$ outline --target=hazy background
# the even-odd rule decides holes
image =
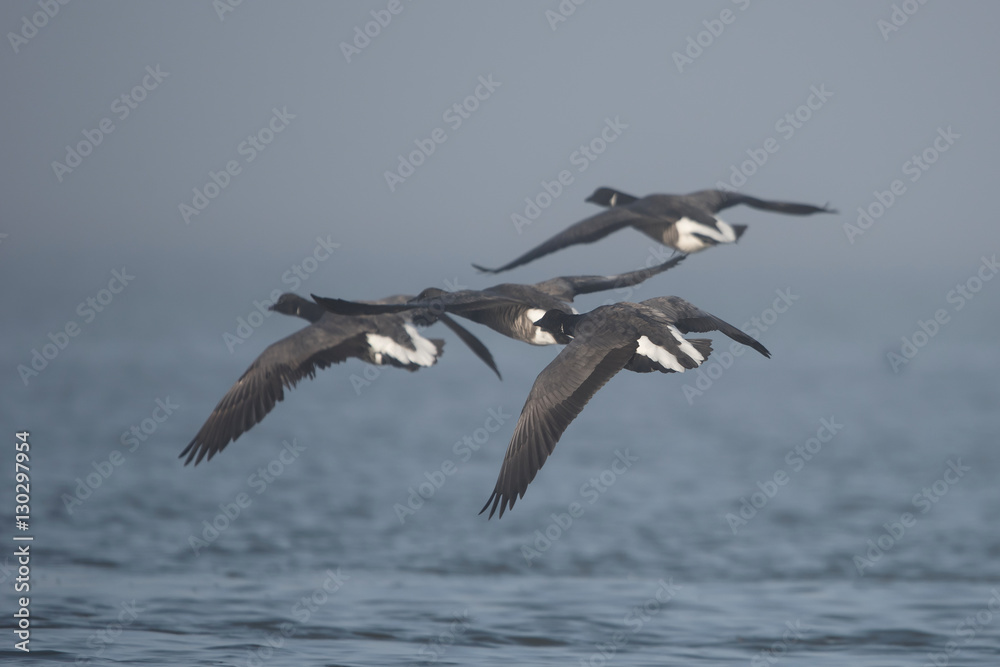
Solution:
[[[899,507],[939,474],[948,456],[966,456],[984,476],[963,486],[916,542],[927,581],[996,576],[996,525],[976,521],[998,505],[995,491],[1000,280],[991,280],[959,310],[947,296],[1000,250],[993,203],[997,183],[1000,6],[992,2],[585,2],[552,29],[560,2],[409,2],[349,63],[342,50],[389,2],[244,2],[227,12],[228,2],[70,2],[34,32],[22,22],[43,11],[35,1],[1,4],[0,284],[2,367],[0,425],[31,430],[40,453],[35,501],[51,546],[63,539],[59,575],[114,590],[123,575],[87,566],[103,535],[123,540],[123,525],[157,526],[163,543],[130,546],[116,557],[140,564],[142,578],[193,567],[251,577],[294,553],[329,559],[303,571],[303,589],[314,588],[324,568],[354,559],[356,582],[366,561],[345,537],[338,549],[308,542],[318,531],[304,513],[300,533],[284,534],[283,501],[323,511],[334,540],[349,515],[384,581],[416,559],[436,573],[477,565],[529,573],[517,550],[550,512],[565,508],[577,483],[621,444],[642,443],[648,474],[604,511],[627,539],[650,540],[638,566],[609,547],[610,534],[581,528],[542,571],[587,577],[625,570],[653,581],[666,574],[650,564],[669,538],[674,559],[690,558],[689,591],[730,612],[734,605],[697,587],[741,571],[754,583],[762,572],[855,579],[850,559]],[[626,229],[594,245],[572,247],[498,277],[477,275],[469,263],[499,266],[597,209],[583,200],[599,185],[637,194],[689,192],[723,183],[772,137],[779,148],[739,188],[758,197],[832,205],[840,214],[799,218],[735,208],[721,214],[728,222],[750,224],[740,243],[700,253],[636,290],[635,299],[677,293],[738,326],[767,312],[780,288],[800,298],[760,336],[774,358],[746,355],[707,393],[689,402],[682,391],[695,377],[618,377],[586,410],[523,500],[500,524],[474,516],[493,484],[511,422],[439,504],[457,532],[442,545],[427,536],[446,522],[436,510],[401,528],[391,507],[497,404],[516,414],[536,374],[558,351],[524,346],[476,326],[505,375],[501,385],[451,335],[440,365],[413,375],[390,370],[358,393],[350,382],[367,368],[354,360],[298,387],[266,421],[209,465],[185,470],[175,458],[228,387],[266,346],[300,327],[299,320],[250,316],[276,289],[363,299],[396,293],[633,270],[651,257],[649,239]],[[797,523],[776,522],[758,542],[733,540],[723,517],[829,414],[845,419],[844,460],[816,470],[824,494],[783,498],[788,513],[804,503],[815,513]],[[195,562],[185,540],[288,436],[310,442],[312,463],[267,497],[273,522],[262,512]],[[61,497],[167,396],[182,406],[130,460],[105,496],[70,516]],[[941,308],[949,319],[898,375],[886,358]],[[188,225],[179,210],[232,159],[242,170]],[[393,192],[384,177],[439,127],[448,138]],[[519,234],[511,220],[565,169],[574,181]],[[40,373],[23,381],[18,369],[72,321],[80,331]],[[107,118],[115,128],[61,181],[52,167]],[[907,188],[873,225],[851,241],[846,230],[898,178]],[[582,173],[572,154],[599,136],[608,118],[628,126]],[[276,108],[294,117],[250,163],[239,146],[268,125]],[[948,129],[958,137],[915,182],[905,164]],[[456,129],[443,114],[475,91],[481,77],[500,84]],[[928,633],[942,632],[990,595],[979,579]],[[229,560],[254,528],[280,553],[244,566]],[[123,120],[119,98],[141,84],[149,68],[167,75]],[[135,278],[98,313],[84,306],[121,270]],[[790,136],[786,119],[816,90],[831,94]],[[116,613],[114,600],[77,626],[79,643]],[[463,589],[454,582],[420,582],[419,601]],[[249,590],[245,608],[294,596]],[[701,456],[733,468],[709,483]],[[693,543],[714,530],[721,545],[700,555]],[[233,617],[211,594],[199,602],[215,617]],[[898,30],[882,33],[904,5],[915,11]],[[312,263],[319,239],[338,245],[328,259]],[[243,344],[225,344],[249,318],[254,332]],[[683,534],[667,518],[680,511],[697,524]],[[690,38],[708,45],[679,71]],[[611,293],[578,300],[581,311],[623,295]],[[174,626],[165,612],[147,616],[151,628]],[[568,556],[576,548],[601,555],[583,565]],[[737,632],[699,624],[708,640]],[[887,560],[877,576],[909,576]],[[812,610],[812,602],[786,591],[783,600]],[[774,634],[795,614],[775,611]],[[951,588],[922,593],[934,600],[959,594]],[[789,541],[814,529],[812,548]],[[757,591],[743,601],[752,626]],[[816,526],[831,511],[847,523]],[[965,556],[941,560],[935,545]],[[108,522],[125,505],[135,516]],[[848,596],[854,612],[871,607]],[[191,619],[191,637],[207,627]],[[232,643],[248,641],[234,625]],[[414,630],[418,642],[437,630]],[[377,622],[362,616],[359,633]]]
[[[968,273],[998,237],[986,206],[995,177],[996,50],[991,30],[1000,10],[987,1],[923,7],[885,41],[876,23],[891,16],[892,3],[729,3],[584,3],[553,31],[545,15],[559,3],[402,2],[403,11],[348,64],[340,49],[385,3],[263,3],[246,0],[220,19],[212,3],[69,3],[16,53],[5,39],[3,117],[4,271],[73,275],[74,281],[34,296],[75,304],[120,263],[143,268],[127,298],[139,302],[147,289],[163,288],[162,298],[237,309],[313,249],[315,236],[331,234],[342,250],[308,286],[353,294],[416,289],[455,275],[473,281],[468,262],[501,263],[594,210],[582,200],[598,185],[612,185],[633,193],[682,192],[713,186],[772,136],[781,147],[742,189],[755,195],[835,205],[842,216],[798,220],[735,209],[726,219],[753,224],[741,245],[697,258],[675,282],[704,271],[732,290],[742,269],[832,270],[841,276],[883,269],[924,274],[930,267]],[[510,275],[511,280],[536,280],[560,273],[627,270],[647,243],[624,231],[600,246],[568,250]],[[842,228],[896,178],[904,179],[909,190],[871,230],[850,245]],[[563,169],[571,169],[575,181],[535,223],[518,235],[509,219]],[[392,194],[382,176],[438,126],[446,130],[448,140]],[[188,225],[177,208],[233,158],[244,171]],[[106,116],[116,129],[60,183],[50,166]],[[598,135],[607,117],[619,117],[629,128],[582,174],[569,162],[572,152]],[[939,127],[950,127],[962,137],[914,184],[902,172],[903,163],[932,144]],[[237,153],[238,144],[267,123],[275,106],[296,117],[251,164]],[[727,8],[735,19],[696,60],[679,73],[672,57]],[[441,119],[444,111],[474,92],[479,76],[491,76],[502,85],[455,131]],[[149,65],[170,74],[124,121],[110,110],[114,100],[140,83]],[[788,140],[774,124],[807,101],[812,86],[824,86],[833,96]],[[15,33],[36,4],[16,1],[0,7],[0,25]]]
[[[498,281],[474,274],[469,262],[499,265],[596,209],[582,200],[598,185],[611,185],[635,194],[692,191],[724,181],[772,136],[780,147],[741,189],[757,196],[834,205],[841,215],[797,219],[736,208],[725,219],[752,225],[740,245],[702,254],[649,289],[682,295],[737,322],[762,311],[776,287],[800,291],[802,322],[872,358],[942,306],[949,290],[972,275],[1000,240],[989,206],[996,177],[997,51],[991,30],[1000,11],[989,1],[923,6],[896,31],[881,32],[893,16],[893,3],[585,3],[552,29],[547,12],[558,12],[558,3],[408,3],[349,64],[341,49],[385,7],[379,3],[261,3],[248,0],[225,12],[226,3],[70,3],[14,52],[9,34],[0,68],[4,83],[0,284],[10,318],[3,318],[4,337],[20,362],[74,315],[77,304],[106,285],[112,270],[125,266],[137,277],[107,310],[82,329],[84,339],[111,330],[218,331],[219,353],[228,352],[221,338],[276,288],[365,298],[446,285],[481,287]],[[532,283],[555,275],[630,271],[650,257],[646,238],[627,229],[593,246],[570,248],[499,278]],[[448,137],[413,175],[390,192],[384,174],[439,127]],[[510,219],[564,169],[572,172],[573,183],[519,235]],[[940,340],[978,336],[1000,293],[991,283]],[[232,159],[243,169],[188,225],[178,209]],[[845,228],[898,178],[907,190],[869,230],[849,242]],[[107,117],[114,131],[60,183],[52,167]],[[599,135],[607,118],[619,118],[628,128],[581,174],[570,155]],[[961,137],[914,183],[903,164],[932,145],[941,127]],[[444,112],[473,93],[482,75],[501,84],[456,130],[444,120]],[[295,116],[249,164],[238,146],[267,125],[275,108]],[[169,74],[123,121],[114,101],[141,83],[149,66]],[[320,235],[340,248],[299,286],[289,272],[312,252]],[[782,119],[808,101],[813,86],[833,93],[790,138]],[[682,54],[727,9],[730,24],[679,72],[674,53]],[[18,2],[0,7],[0,24],[14,34],[38,5]],[[179,307],[186,317],[158,317]]]

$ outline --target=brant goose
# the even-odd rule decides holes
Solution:
[[[621,303],[599,307],[583,315],[568,314],[560,310],[550,310],[535,323],[555,335],[571,336],[571,341],[550,364],[543,369],[532,386],[517,423],[492,494],[480,512],[490,509],[490,519],[499,507],[500,517],[520,499],[565,430],[599,389],[622,369],[638,372],[680,372],[700,366],[711,353],[711,341],[706,339],[684,339],[681,333],[718,331],[741,343],[752,347],[766,357],[771,357],[767,349],[749,335],[678,297],[659,297],[638,303]]]
[[[208,460],[264,418],[284,396],[284,388],[292,389],[303,377],[314,378],[316,371],[354,357],[375,365],[390,365],[412,371],[435,364],[443,349],[444,340],[423,338],[417,331],[416,326],[424,326],[438,319],[454,331],[499,375],[491,354],[477,338],[445,315],[431,319],[420,311],[396,315],[347,317],[326,312],[323,308],[295,294],[285,293],[270,307],[271,311],[302,317],[312,324],[267,347],[220,401],[199,431],[180,455],[188,465],[193,459],[196,466],[207,454]],[[404,301],[410,297],[389,297],[382,301]]]
[[[571,339],[568,335],[538,327],[535,322],[548,311],[557,311],[575,315],[575,310],[569,305],[577,295],[636,285],[675,266],[684,259],[684,254],[652,267],[613,276],[568,276],[554,278],[534,285],[516,284],[501,284],[482,290],[465,290],[449,292],[436,288],[427,288],[410,302],[390,304],[372,304],[313,296],[314,301],[331,311],[343,315],[367,315],[381,313],[395,313],[414,308],[424,309],[436,313],[451,313],[487,326],[504,335],[534,345],[565,344]]]
[[[731,225],[714,216],[717,212],[741,203],[758,209],[794,215],[809,215],[817,213],[837,213],[834,209],[798,203],[762,200],[735,192],[722,190],[704,190],[682,195],[655,194],[640,198],[605,187],[600,187],[586,200],[609,209],[574,224],[512,261],[496,269],[492,269],[473,264],[476,269],[489,273],[503,272],[569,246],[594,242],[620,229],[632,227],[663,244],[685,253],[693,253],[718,244],[736,242],[746,229],[746,225]]]

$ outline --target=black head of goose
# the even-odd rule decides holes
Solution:
[[[268,309],[272,311],[287,315],[300,317],[310,322],[316,322],[324,315],[326,311],[312,302],[294,293],[283,293],[278,298]]]
[[[493,492],[480,512],[489,511],[490,519],[499,507],[500,517],[521,497],[569,425],[598,390],[622,369],[638,372],[682,372],[701,366],[711,353],[711,341],[706,339],[686,339],[681,335],[690,331],[719,331],[769,357],[770,353],[757,341],[737,328],[677,297],[661,297],[637,303],[621,303],[599,307],[583,315],[567,314],[561,311],[549,311],[536,322],[543,329],[571,337],[571,341],[550,364],[540,372],[529,393],[516,425]]]
[[[591,203],[608,208],[619,205],[626,205],[638,201],[638,197],[607,187],[603,186],[596,189],[585,201]]]

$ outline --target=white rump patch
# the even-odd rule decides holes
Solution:
[[[705,361],[705,357],[688,341],[684,338],[678,329],[673,325],[668,325],[668,328],[679,344],[680,350],[686,354],[700,366]]]
[[[654,344],[647,336],[643,335],[638,340],[636,352],[651,359],[666,368],[679,372],[684,372],[685,368],[681,365],[677,359],[672,353],[661,347]]]
[[[542,318],[547,311],[542,309],[532,308],[527,310],[525,315],[528,321],[534,327],[534,335],[530,343],[538,345],[549,345],[557,342],[551,333],[541,328],[534,325],[534,322]]]
[[[432,366],[437,360],[437,348],[434,343],[419,334],[415,327],[409,323],[405,323],[404,328],[416,349],[411,349],[398,343],[391,338],[373,333],[368,333],[366,338],[374,353],[374,358],[377,364],[383,364],[382,356],[385,355],[405,364],[415,364],[421,366]]]
[[[675,223],[678,236],[676,247],[682,252],[690,253],[705,249],[710,245],[693,234],[698,234],[715,240],[719,243],[733,243],[738,239],[734,229],[727,223],[716,217],[716,222],[719,229],[694,221],[684,216]]]

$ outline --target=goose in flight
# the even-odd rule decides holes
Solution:
[[[354,357],[375,365],[390,365],[412,371],[435,364],[443,350],[444,340],[423,338],[415,326],[425,326],[439,320],[454,331],[500,377],[489,350],[474,336],[445,315],[428,319],[425,313],[414,311],[397,315],[349,317],[332,314],[316,304],[292,293],[284,293],[269,309],[273,311],[306,319],[310,324],[265,349],[220,401],[204,424],[180,455],[188,465],[193,460],[196,465],[207,455],[208,460],[263,419],[284,396],[284,388],[292,389],[303,377],[314,378],[316,371]],[[410,297],[388,297],[384,302],[405,301]]]
[[[416,308],[436,313],[450,313],[483,324],[508,337],[535,345],[566,344],[571,338],[564,333],[550,331],[535,324],[548,311],[557,311],[569,314],[577,313],[570,304],[577,295],[636,285],[655,275],[674,267],[684,259],[686,255],[680,255],[655,266],[613,276],[563,276],[532,285],[504,283],[482,290],[465,290],[450,292],[435,288],[424,289],[416,298],[404,303],[374,304],[312,296],[315,301],[332,312],[343,315],[367,315],[381,313],[396,313]]]
[[[638,372],[683,372],[700,366],[711,353],[711,341],[707,339],[684,339],[682,333],[718,331],[770,358],[768,350],[756,340],[733,326],[678,297],[656,297],[636,304],[626,302],[603,306],[581,315],[568,314],[560,310],[550,310],[535,323],[555,336],[565,336],[572,339],[555,359],[540,372],[529,393],[516,425],[493,492],[480,512],[488,510],[490,519],[498,509],[500,517],[521,498],[565,430],[599,389],[622,369]]]
[[[704,190],[682,195],[654,194],[641,198],[601,186],[586,201],[603,206],[607,209],[570,226],[512,261],[498,268],[492,269],[473,264],[481,272],[498,273],[512,269],[569,246],[594,242],[626,227],[632,227],[657,241],[684,253],[698,252],[714,245],[736,242],[746,229],[746,225],[731,225],[716,217],[716,213],[733,206],[743,204],[757,209],[793,215],[809,215],[817,213],[837,213],[834,209],[798,203],[763,200],[731,191],[721,190]]]

